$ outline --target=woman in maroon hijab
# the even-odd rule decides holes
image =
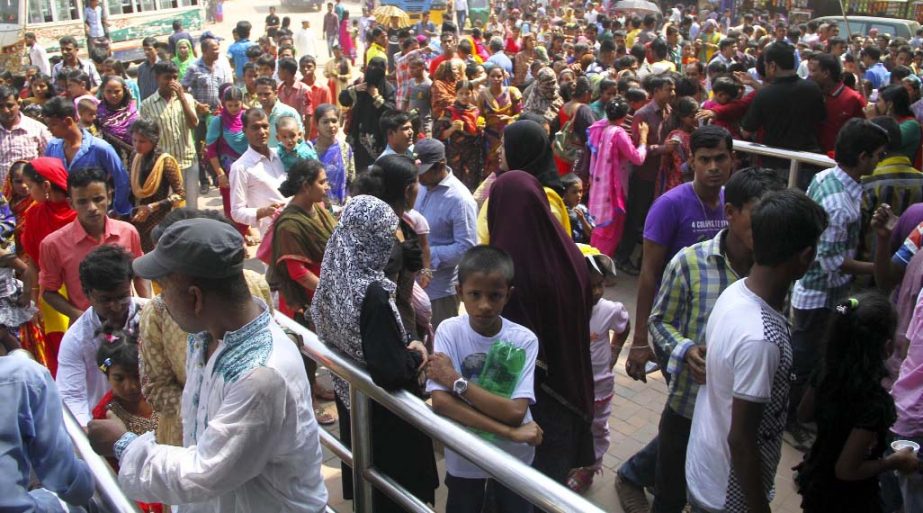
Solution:
[[[537,447],[533,467],[563,484],[570,469],[592,464],[594,460],[593,443],[590,427],[593,414],[593,378],[589,348],[590,340],[589,325],[592,306],[588,272],[583,256],[570,237],[552,215],[546,195],[537,178],[523,171],[510,171],[501,175],[492,186],[487,216],[492,245],[510,253],[515,266],[514,292],[503,313],[508,319],[531,329],[538,337],[540,348],[535,373],[536,403],[532,408],[533,416],[544,432],[543,443]]]

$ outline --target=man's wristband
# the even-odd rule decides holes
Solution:
[[[123,453],[127,448],[134,440],[139,436],[131,432],[126,432],[116,441],[113,447],[113,452],[116,459],[120,460]]]

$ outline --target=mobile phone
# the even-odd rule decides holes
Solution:
[[[648,361],[645,365],[645,374],[650,374],[659,370],[660,368],[659,364],[656,364],[658,363],[652,361]]]

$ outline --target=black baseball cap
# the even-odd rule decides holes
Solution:
[[[229,224],[214,219],[199,218],[179,221],[166,228],[158,239],[154,250],[134,260],[132,266],[136,275],[146,279],[158,279],[173,273],[177,273],[197,278],[216,279],[230,277],[242,272],[245,255],[244,240],[238,231]]]
[[[418,173],[422,174],[426,172],[435,164],[446,160],[445,147],[442,142],[431,138],[425,138],[414,144],[414,157],[417,161]]]

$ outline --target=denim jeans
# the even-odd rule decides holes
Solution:
[[[335,45],[338,44],[338,36],[329,36],[329,34],[326,38],[328,51],[328,57],[332,57],[334,55],[333,54],[332,50]]]
[[[636,486],[644,488],[652,488],[655,484],[656,470],[659,445],[659,436],[653,438],[648,444],[621,465],[617,472],[622,479]]]
[[[483,507],[486,487],[489,479],[476,479],[455,477],[447,473],[445,479],[445,483],[448,489],[448,495],[446,503],[446,513],[480,513]],[[494,480],[490,480],[492,485],[492,499],[497,507],[497,511],[508,513],[532,513],[534,508],[531,503]]]
[[[460,35],[463,32],[466,20],[467,20],[467,12],[463,11],[456,11],[456,17],[458,25],[458,31]]]

